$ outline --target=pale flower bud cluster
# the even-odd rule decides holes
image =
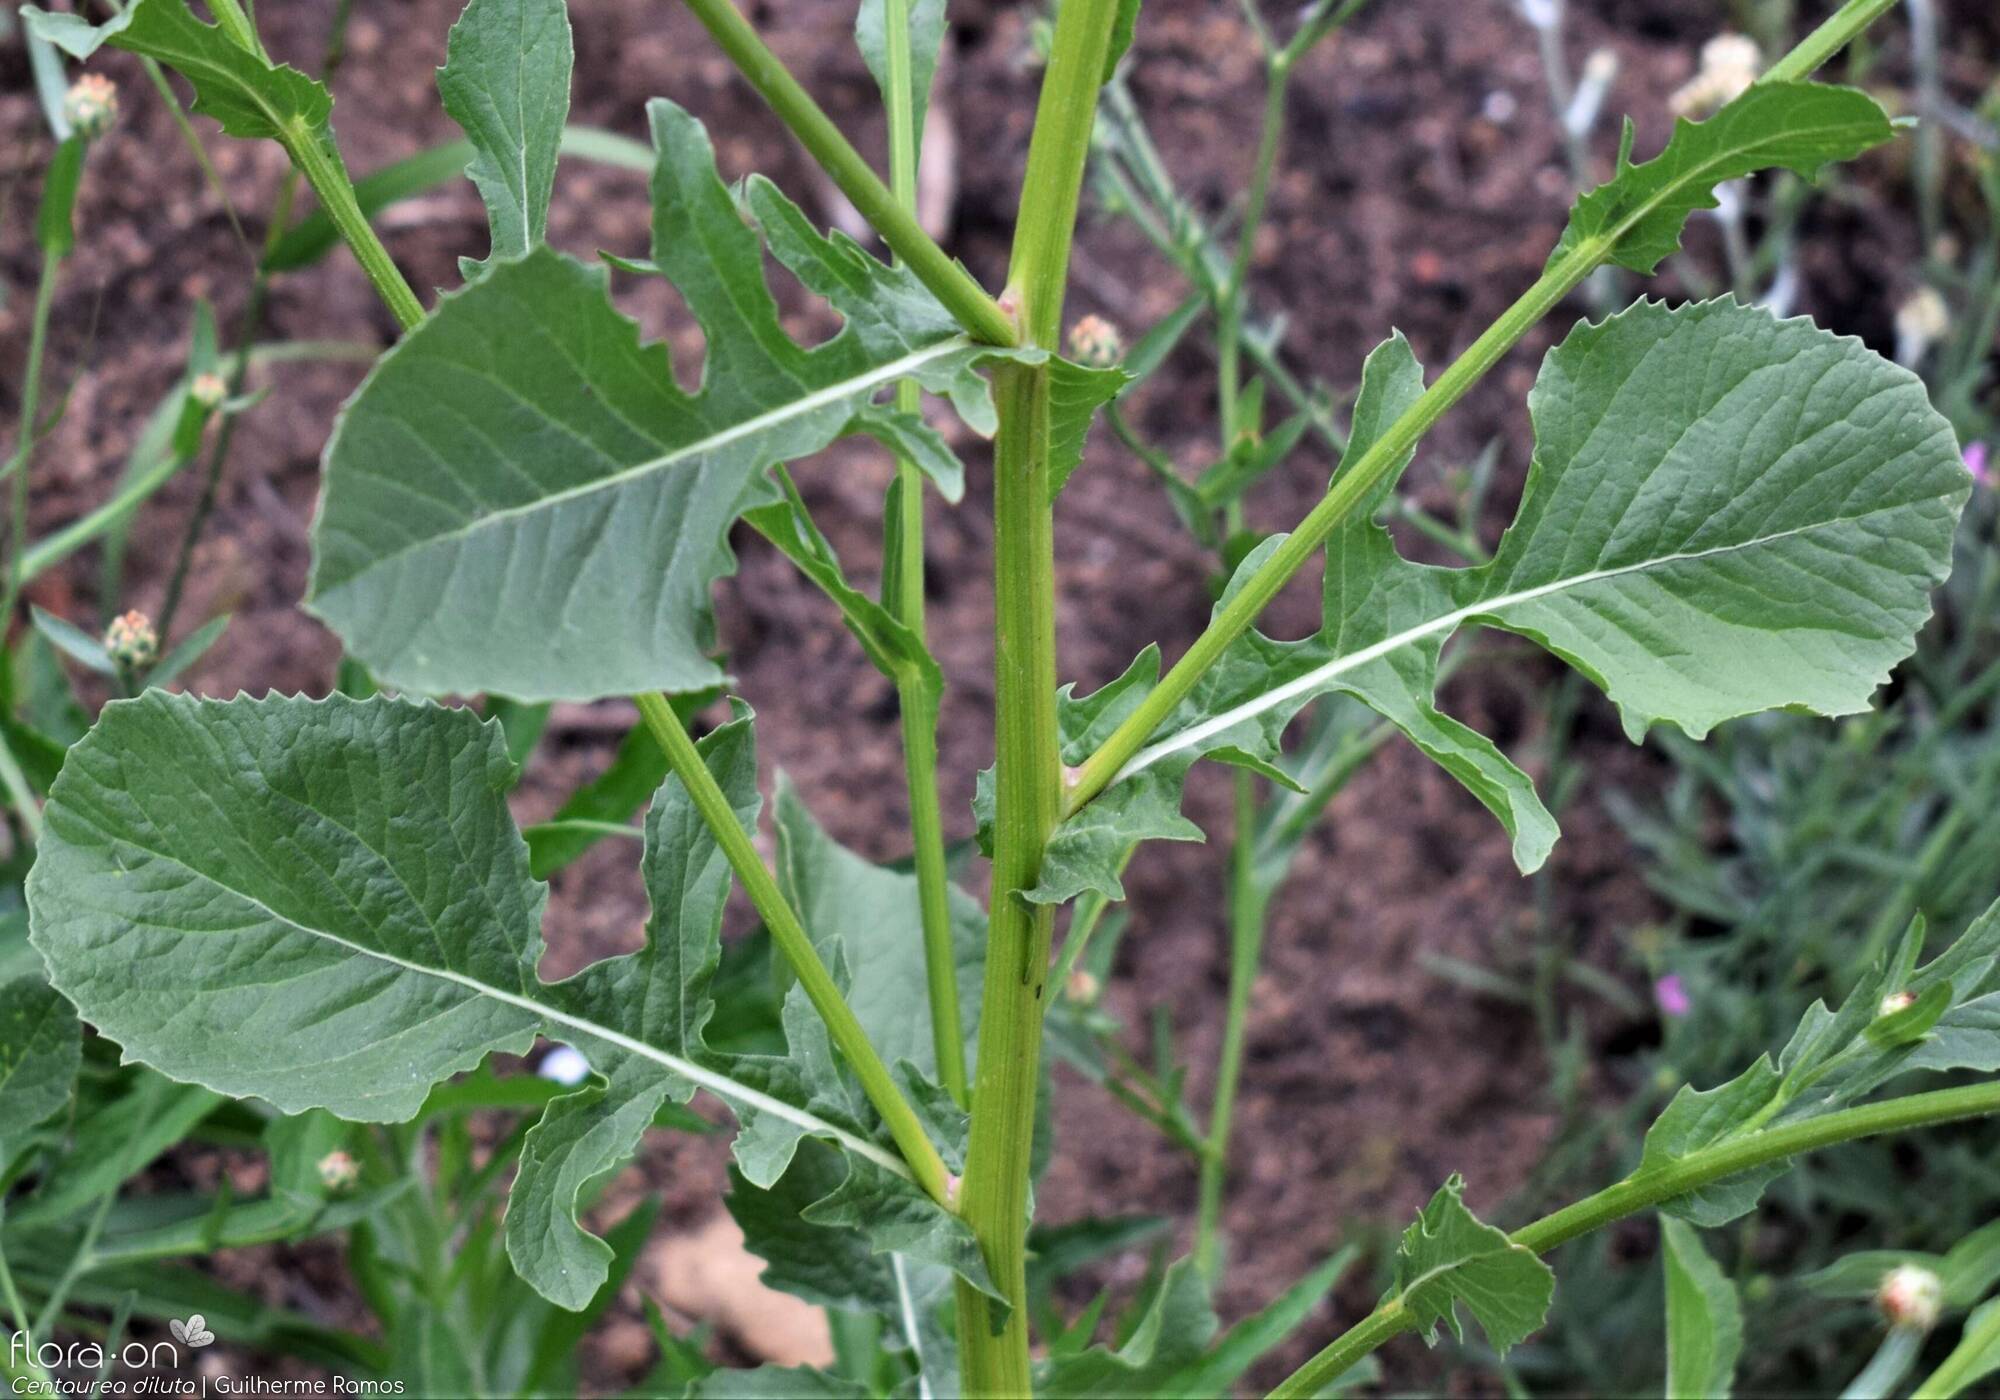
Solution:
[[[97,74],[84,74],[72,85],[66,94],[63,106],[64,117],[76,134],[87,140],[93,140],[105,134],[116,121],[118,114],[117,86],[109,79]]]
[[[1086,315],[1077,321],[1069,331],[1068,344],[1071,358],[1080,364],[1093,368],[1108,368],[1118,363],[1124,355],[1124,343],[1119,329],[1107,319],[1094,315]]]
[[[1878,1009],[1878,1016],[1885,1017],[1895,1015],[1915,1004],[1916,998],[1914,993],[1906,990],[1889,994],[1882,999]]]
[[[1697,117],[1710,113],[1738,97],[1755,82],[1762,64],[1762,56],[1755,41],[1743,35],[1725,32],[1710,39],[1703,47],[1697,74],[1670,97],[1670,107],[1678,115]]]
[[[1908,297],[1896,311],[1894,322],[1896,334],[1895,360],[1907,367],[1914,366],[1934,344],[1945,337],[1951,329],[1950,311],[1943,297],[1934,287],[1924,286]]]
[[[1902,1265],[1885,1274],[1876,1291],[1875,1300],[1878,1310],[1892,1327],[1927,1333],[1936,1325],[1942,1306],[1942,1285],[1939,1275],[1932,1270],[1915,1265]]]
[[[158,656],[158,636],[147,614],[134,610],[114,618],[104,635],[103,644],[112,661],[127,669],[138,669],[151,663]]]
[[[222,404],[227,393],[227,385],[221,376],[212,372],[205,372],[195,376],[189,387],[189,395],[195,404],[205,410],[212,412]]]
[[[323,1157],[317,1165],[317,1172],[322,1185],[331,1192],[342,1193],[352,1190],[359,1183],[361,1170],[358,1161],[349,1153],[343,1150],[336,1150]]]

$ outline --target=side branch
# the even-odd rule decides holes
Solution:
[[[1539,1254],[1617,1220],[1753,1168],[1856,1139],[2000,1113],[2000,1080],[1964,1087],[1924,1093],[1868,1104],[1752,1133],[1694,1153],[1654,1170],[1640,1173],[1513,1232],[1512,1241]],[[1355,1363],[1398,1334],[1415,1329],[1416,1320],[1398,1300],[1392,1298],[1320,1352],[1270,1393],[1272,1398],[1314,1396]]]
[[[733,63],[891,249],[903,260],[975,340],[1010,347],[1021,342],[1017,324],[959,263],[940,248],[764,42],[730,0],[686,0],[689,7]]]
[[[690,737],[664,697],[649,692],[633,697],[642,717],[716,840],[749,898],[872,1103],[884,1121],[917,1182],[946,1209],[954,1209],[951,1176],[910,1104],[903,1096],[762,859]]]

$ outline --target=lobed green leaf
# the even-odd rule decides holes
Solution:
[[[1581,671],[1608,693],[1634,740],[1663,720],[1698,738],[1722,720],[1782,707],[1833,716],[1863,710],[1929,614],[1928,593],[1947,573],[1953,528],[1970,490],[1948,423],[1930,407],[1920,381],[1853,341],[1728,300],[1671,308],[1645,301],[1599,324],[1581,324],[1546,357],[1529,402],[1537,443],[1520,509],[1490,564],[1461,570],[1405,562],[1381,527],[1360,513],[1328,539],[1322,630],[1307,640],[1283,643],[1250,631],[1230,648],[1107,789],[1055,832],[1033,900],[1063,901],[1086,889],[1119,896],[1118,864],[1139,839],[1200,839],[1178,808],[1186,770],[1202,756],[1269,768],[1286,725],[1315,696],[1343,692],[1376,710],[1468,788],[1508,829],[1519,867],[1536,869],[1557,833],[1527,777],[1483,737],[1437,710],[1433,697],[1442,645],[1463,626],[1490,626],[1528,637]],[[1158,657],[1149,648],[1120,679],[1087,698],[1065,692],[1060,708],[1065,762],[1079,763],[1156,682]],[[1354,443],[1364,448],[1421,390],[1421,372],[1398,337],[1370,355],[1355,413]],[[1237,568],[1239,582],[1278,545],[1269,540]]]
[[[646,946],[551,985],[538,977],[545,889],[528,874],[528,851],[505,806],[515,773],[500,727],[463,710],[381,699],[201,701],[155,691],[111,706],[71,754],[47,806],[47,833],[28,883],[32,937],[54,985],[131,1058],[229,1095],[262,1097],[289,1114],[321,1107],[349,1120],[402,1121],[417,1113],[438,1083],[500,1049],[520,1054],[541,1034],[576,1045],[597,1072],[590,1084],[551,1103],[526,1140],[507,1222],[507,1248],[521,1274],[550,1302],[583,1308],[605,1280],[612,1252],[575,1223],[586,1185],[627,1156],[662,1106],[706,1087],[743,1120],[735,1151],[745,1177],[766,1186],[783,1174],[807,1136],[838,1144],[850,1157],[850,1177],[822,1205],[837,1224],[862,1207],[877,1245],[950,1264],[984,1287],[986,1274],[968,1231],[915,1186],[797,988],[787,1005],[784,1053],[724,1056],[704,1044],[729,869],[676,777],[666,780],[649,815],[644,869],[654,910]],[[760,806],[749,714],[744,712],[701,742],[702,756],[748,829]]]
[[[1506,1233],[1479,1220],[1463,1203],[1464,1178],[1453,1175],[1403,1234],[1395,1259],[1393,1299],[1408,1311],[1431,1345],[1441,1322],[1459,1340],[1463,1337],[1456,1306],[1463,1302],[1497,1352],[1503,1354],[1542,1325],[1553,1297],[1554,1274],[1533,1251],[1512,1242]]]
[[[573,48],[565,0],[472,0],[449,33],[446,64],[436,76],[444,108],[465,132],[477,152],[467,171],[486,205],[492,232],[491,257],[519,257],[543,241],[558,152],[569,108]],[[473,272],[485,265],[469,263]]]
[[[1626,122],[1613,179],[1579,197],[1549,263],[1555,264],[1588,240],[1609,240],[1602,259],[1644,274],[1653,272],[1660,261],[1678,249],[1682,229],[1693,211],[1716,207],[1715,185],[1767,169],[1784,168],[1809,178],[1827,163],[1849,159],[1894,137],[1894,126],[1876,101],[1859,90],[1822,84],[1772,82],[1755,84],[1704,122],[1677,119],[1669,142],[1655,159],[1635,165],[1630,160],[1634,128]]]
[[[965,341],[947,314],[906,270],[884,267],[843,236],[823,237],[768,182],[750,180],[741,205],[718,177],[706,133],[679,107],[655,101],[654,265],[675,284],[704,330],[707,358],[698,392],[680,390],[663,347],[640,344],[637,328],[609,303],[604,274],[541,248],[494,268],[441,306],[383,358],[345,411],[328,447],[310,605],[384,683],[423,693],[494,692],[529,700],[582,699],[647,690],[686,692],[720,683],[710,649],[709,586],[734,568],[726,533],[743,510],[773,500],[764,469],[819,450],[845,431],[866,431],[889,440],[932,473],[949,496],[959,489],[958,465],[931,428],[875,402],[899,378],[950,396],[975,427],[991,426],[993,409],[976,365],[1000,353]],[[786,336],[764,277],[762,247],[750,211],[778,259],[847,318],[840,335],[805,350]]]

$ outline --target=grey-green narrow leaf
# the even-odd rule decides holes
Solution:
[[[540,248],[453,295],[381,361],[347,408],[328,447],[310,604],[383,683],[422,693],[501,693],[525,700],[585,699],[644,690],[697,691],[721,679],[710,652],[709,585],[733,568],[726,532],[744,509],[770,496],[763,469],[816,451],[851,428],[890,435],[931,462],[950,457],[930,429],[873,401],[906,376],[991,414],[974,365],[995,352],[966,343],[942,308],[903,270],[884,267],[843,238],[821,238],[767,182],[752,181],[747,197],[779,259],[848,318],[842,334],[808,351],[785,335],[765,279],[760,239],[717,174],[704,130],[680,108],[658,101],[649,108],[656,146],[654,258],[704,327],[707,358],[699,392],[678,388],[664,347],[647,345],[607,298],[604,273]]]
[[[1446,1182],[1403,1235],[1395,1260],[1394,1297],[1409,1311],[1428,1342],[1435,1343],[1437,1325],[1442,1322],[1456,1338],[1463,1338],[1455,1307],[1463,1302],[1496,1350],[1502,1354],[1542,1326],[1553,1296],[1554,1274],[1532,1251],[1511,1242],[1506,1233],[1477,1219],[1462,1203],[1464,1180],[1456,1174]]]
[[[1665,1277],[1667,1332],[1667,1383],[1664,1391],[1669,1400],[1728,1400],[1742,1343],[1742,1313],[1735,1286],[1706,1252],[1695,1229],[1677,1219],[1662,1216],[1662,1260]]]
[[[946,0],[907,0],[907,14],[909,54],[908,81],[912,128],[920,148],[925,129],[929,100],[946,30]],[[885,104],[891,103],[891,68],[887,0],[861,0],[856,21],[855,36],[865,64],[882,92]]]
[[[1891,139],[1895,129],[1875,100],[1858,90],[1813,83],[1761,83],[1753,86],[1702,123],[1678,119],[1669,142],[1657,158],[1634,166],[1630,160],[1632,129],[1627,122],[1613,179],[1579,197],[1550,263],[1558,261],[1586,239],[1610,238],[1604,259],[1646,274],[1677,248],[1686,219],[1696,210],[1716,207],[1715,185],[1765,169],[1784,168],[1810,178],[1825,163],[1847,159]]]
[[[1388,717],[1504,820],[1523,870],[1537,866],[1555,832],[1524,776],[1481,736],[1436,710],[1432,697],[1441,645],[1462,626],[1485,624],[1532,638],[1604,688],[1635,739],[1663,720],[1698,738],[1724,719],[1785,707],[1830,716],[1862,711],[1929,614],[1929,593],[1947,573],[1953,529],[1970,489],[1949,424],[1930,407],[1920,380],[1849,340],[1724,299],[1678,308],[1643,302],[1599,324],[1581,324],[1546,357],[1529,402],[1537,444],[1519,512],[1490,564],[1460,571],[1412,564],[1398,557],[1380,528],[1358,517],[1329,538],[1322,632],[1299,643],[1249,633],[1235,643],[1105,792],[1055,832],[1037,897],[1063,898],[1087,888],[1117,895],[1117,862],[1137,839],[1199,835],[1178,811],[1184,771],[1201,755],[1270,761],[1287,721],[1315,695],[1345,690]],[[1065,702],[1065,761],[1074,763],[1151,689],[1158,662],[1145,659],[1099,694]],[[1393,341],[1369,359],[1384,415],[1416,388],[1415,367]],[[1356,433],[1374,418],[1365,382]],[[1255,552],[1236,577],[1263,561]]]
[[[449,34],[446,65],[436,75],[443,104],[477,151],[467,171],[487,208],[491,230],[491,257],[518,257],[543,240],[560,144],[570,102],[572,39],[564,0],[472,0]]]

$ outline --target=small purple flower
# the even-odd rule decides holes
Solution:
[[[1656,1003],[1661,1013],[1670,1018],[1685,1018],[1692,1010],[1692,1002],[1680,973],[1663,975],[1655,981],[1653,989]]]
[[[1991,487],[1994,483],[1988,445],[1983,441],[1974,441],[1963,448],[1963,461],[1974,482],[1981,486]]]

